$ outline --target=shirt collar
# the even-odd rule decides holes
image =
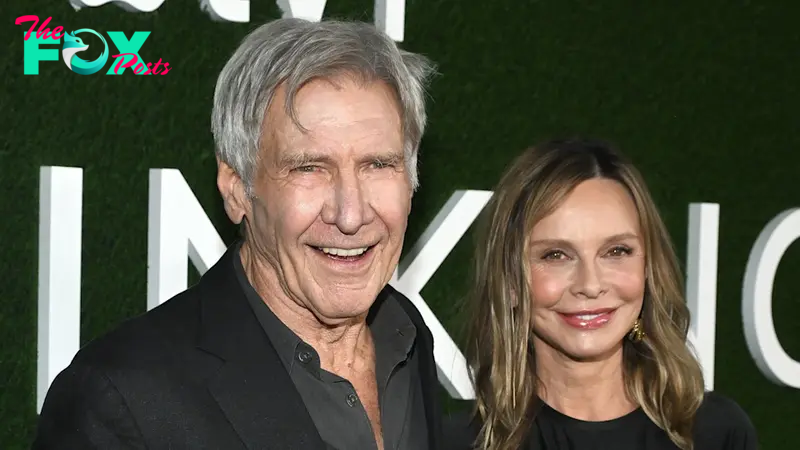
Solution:
[[[375,346],[376,368],[392,366],[406,359],[412,350],[416,339],[416,327],[397,301],[387,290],[382,290],[367,315],[367,323],[372,333]],[[304,366],[319,369],[319,358],[313,348],[302,340],[274,314],[248,280],[240,257],[241,241],[237,244],[236,255],[233,260],[236,277],[261,325],[277,352],[284,366],[290,374],[300,352],[312,351],[313,364],[304,364]]]

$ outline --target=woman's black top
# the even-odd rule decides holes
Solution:
[[[656,426],[640,408],[626,415],[613,420],[598,422],[583,421],[569,417],[544,404],[538,413],[527,443],[523,448],[533,450],[672,450],[678,449],[665,432]],[[694,436],[694,450],[758,450],[756,431],[746,413],[732,400],[715,393],[707,393],[703,403],[696,416]],[[466,417],[455,414],[445,420],[446,448],[452,450],[470,450],[478,428],[475,424],[467,425]]]

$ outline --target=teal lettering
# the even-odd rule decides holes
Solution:
[[[40,44],[56,44],[60,43],[60,39],[55,39],[51,37],[44,37],[30,36],[28,39],[23,41],[23,70],[25,75],[39,75],[39,61],[59,61],[59,49],[55,48],[41,48]]]
[[[121,54],[123,53],[132,54],[131,56],[126,56],[124,61],[133,60],[137,58],[139,62],[145,60],[137,53],[151,33],[148,31],[135,31],[129,41],[123,32],[115,31],[106,32]],[[126,68],[124,64],[122,68],[117,72],[115,73],[113,63],[106,73],[108,75],[118,75],[124,73]],[[145,73],[148,71],[143,71],[140,75]]]

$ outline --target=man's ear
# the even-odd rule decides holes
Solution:
[[[223,199],[225,211],[230,219],[234,224],[240,224],[245,216],[249,213],[250,205],[244,184],[242,180],[232,167],[217,158],[218,168],[217,181],[217,185]]]

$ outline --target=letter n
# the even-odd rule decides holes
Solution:
[[[201,275],[207,271],[226,252],[227,248],[181,173],[175,169],[150,169],[148,232],[148,269],[147,308],[151,309],[186,289],[188,282],[188,261],[190,260]]]
[[[51,383],[60,372],[68,366],[80,347],[80,319],[82,224],[82,168],[42,166],[40,171],[39,255],[38,282],[38,331],[37,391],[36,406],[39,412]]]

